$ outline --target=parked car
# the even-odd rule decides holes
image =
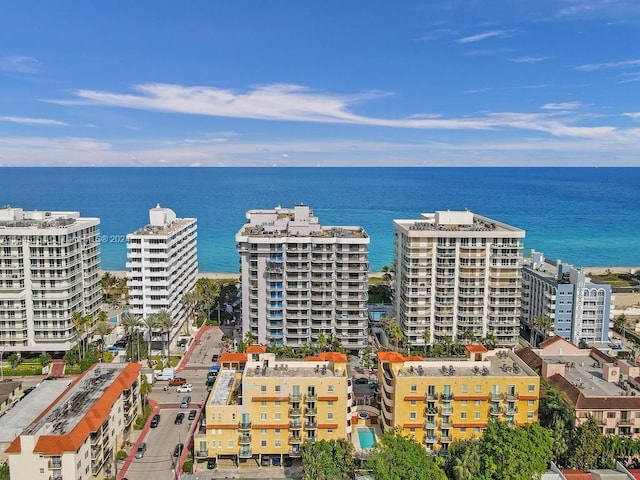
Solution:
[[[178,386],[183,385],[187,383],[186,379],[182,377],[174,377],[173,379],[169,380],[168,385],[171,386]]]
[[[176,390],[179,393],[191,393],[193,388],[191,384],[184,384],[179,386],[178,386]]]
[[[175,424],[177,425],[182,424],[184,417],[184,413],[180,412],[182,413],[178,413],[176,416],[174,423]]]
[[[269,466],[270,464],[270,457],[267,455],[263,455],[261,461],[261,466]]]
[[[190,396],[187,396],[183,397],[180,407],[181,408],[188,408],[191,402],[191,398]]]
[[[184,444],[183,443],[179,443],[175,446],[173,454],[175,458],[176,457],[180,457],[182,453],[184,448]]]
[[[146,443],[144,442],[142,442],[138,447],[135,456],[135,458],[139,459],[143,457],[146,451],[147,447]]]
[[[284,465],[284,467],[292,467],[293,463],[293,462],[292,458],[288,457],[284,457],[283,463]]]
[[[189,412],[188,419],[189,420],[194,420],[197,414],[197,410],[192,410]]]
[[[272,457],[272,465],[275,467],[280,467],[281,465],[281,460],[279,456],[276,456]]]
[[[369,380],[365,377],[357,377],[359,378],[355,378],[354,383],[357,384],[368,384],[369,382]]]
[[[151,428],[156,428],[158,425],[160,421],[160,414],[155,414],[152,418],[150,425]]]
[[[215,458],[209,458],[207,462],[207,469],[215,469],[217,463]]]
[[[213,354],[211,358],[211,362],[216,363],[219,361],[219,354]]]

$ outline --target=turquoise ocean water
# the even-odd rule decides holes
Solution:
[[[393,218],[418,218],[421,212],[465,208],[527,230],[525,247],[543,251],[547,257],[587,266],[640,265],[640,168],[6,168],[0,168],[0,205],[42,210],[78,210],[84,216],[100,217],[101,221],[103,270],[124,270],[127,246],[121,240],[123,236],[148,222],[148,210],[158,204],[174,209],[178,216],[198,217],[198,243],[200,270],[211,272],[237,272],[238,264],[234,236],[244,222],[246,210],[257,208],[289,207],[299,203],[309,204],[323,225],[363,225],[371,237],[370,258],[372,271],[379,270],[393,260]]]

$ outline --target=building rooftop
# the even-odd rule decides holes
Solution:
[[[229,405],[229,401],[234,385],[235,379],[237,372],[236,370],[220,370],[209,398],[209,405]]]
[[[520,232],[524,235],[524,231],[501,222],[466,211],[438,211],[434,213],[422,213],[419,220],[393,220],[395,224],[407,230],[418,231],[453,232]]]
[[[161,225],[153,225],[149,224],[140,228],[131,234],[131,236],[167,236],[196,221],[196,218],[180,218],[174,220],[169,223]]]
[[[73,211],[25,211],[20,208],[5,207],[0,208],[0,229],[63,229],[77,223],[94,223],[99,219],[80,217],[79,212]]]
[[[37,385],[34,391],[30,394],[24,397],[11,409],[11,414],[0,417],[0,443],[10,443],[37,417],[57,398],[68,388],[71,382],[70,379],[61,378],[54,381],[44,381]]]
[[[396,376],[401,377],[411,376],[430,377],[440,377],[444,376],[457,377],[485,376],[492,377],[528,377],[537,375],[528,365],[512,352],[508,350],[498,350],[489,352],[484,352],[481,360],[450,358],[425,359],[418,357],[404,357],[396,352],[379,352],[379,360],[395,363],[403,362],[403,366],[396,370]]]
[[[573,385],[579,388],[585,396],[626,396],[628,392],[617,383],[609,382],[603,378],[603,363],[586,354],[581,356],[545,355],[542,359],[547,363],[555,363],[564,365],[564,378]]]
[[[280,360],[273,366],[264,366],[262,362],[248,362],[244,374],[247,377],[319,377],[342,376],[346,376],[346,368],[340,367],[335,367],[328,362],[318,359],[316,364],[312,361],[308,362]]]

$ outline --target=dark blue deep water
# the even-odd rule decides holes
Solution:
[[[244,222],[246,210],[257,208],[290,207],[297,203],[309,204],[323,225],[363,225],[371,237],[370,254],[371,269],[375,271],[393,261],[393,218],[417,218],[421,212],[464,208],[526,230],[525,247],[543,251],[547,257],[585,266],[605,266],[640,265],[640,168],[6,168],[0,168],[0,205],[42,210],[77,210],[84,216],[99,217],[105,241],[102,245],[102,269],[124,270],[127,247],[118,238],[148,223],[148,209],[159,203],[172,209],[180,216],[198,217],[199,236],[198,241],[200,270],[212,272],[237,272],[238,265],[234,236]]]

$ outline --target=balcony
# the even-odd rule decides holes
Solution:
[[[293,403],[296,402],[301,402],[302,398],[303,397],[299,394],[290,394],[289,397],[289,402]]]
[[[435,401],[438,399],[438,395],[434,392],[430,392],[432,393],[427,393],[425,396],[425,401]]]
[[[294,430],[298,430],[302,428],[302,423],[298,422],[290,422],[289,425],[289,429]]]
[[[492,393],[490,397],[491,402],[498,402],[502,400],[503,398],[502,394],[498,393]]]
[[[317,422],[314,420],[310,421],[308,421],[304,423],[304,428],[307,430],[313,430],[317,429]]]
[[[252,458],[252,450],[249,448],[244,448],[239,450],[238,455],[239,458],[248,459]]]
[[[449,416],[453,414],[453,410],[452,408],[447,406],[448,407],[443,407],[441,413],[442,416]]]
[[[512,416],[517,414],[518,410],[519,409],[515,406],[507,406],[505,409],[505,415],[508,416]]]
[[[439,427],[439,428],[443,430],[447,430],[452,428],[452,425],[449,420],[444,420],[440,422]]]
[[[498,406],[491,406],[489,412],[491,416],[497,416],[501,414],[502,412],[502,408]]]
[[[454,395],[451,393],[444,393],[440,394],[440,400],[443,401],[451,401],[454,399]]]
[[[300,416],[302,414],[302,410],[299,408],[290,408],[289,411],[289,416],[296,417]]]
[[[48,468],[53,469],[58,469],[62,468],[62,460],[60,459],[50,459],[48,462]]]
[[[434,420],[429,420],[429,419],[425,421],[424,426],[425,430],[431,430],[435,429],[437,425],[436,424]]]
[[[294,447],[289,450],[289,456],[293,458],[297,458],[301,456],[301,451],[299,447]]]
[[[510,401],[517,401],[519,397],[518,393],[514,392],[511,392],[506,394],[506,399]]]
[[[307,392],[307,395],[306,393],[305,397],[306,402],[313,402],[317,401],[318,396],[317,393],[313,392]]]
[[[425,414],[428,415],[434,415],[438,413],[438,407],[432,406],[427,406],[425,409]]]
[[[240,435],[238,440],[238,444],[241,445],[250,445],[251,443],[251,435],[244,434],[246,435]]]
[[[617,425],[620,426],[630,426],[634,425],[634,419],[632,418],[621,418],[617,421]]]
[[[437,437],[433,435],[426,435],[424,439],[424,442],[427,444],[432,444],[436,442],[437,441]]]
[[[305,416],[312,416],[317,415],[317,408],[313,407],[311,408],[306,408],[305,411]]]
[[[239,422],[238,426],[238,430],[243,431],[247,431],[251,430],[252,426],[252,423],[250,422]]]
[[[196,458],[207,458],[208,456],[208,451],[206,450],[196,450],[195,453]]]
[[[53,474],[49,476],[49,480],[63,480],[63,478],[62,474]]]
[[[292,445],[298,445],[302,443],[302,438],[299,436],[291,435],[289,438],[289,444]]]
[[[440,436],[439,441],[442,443],[450,443],[452,442],[452,438],[450,434],[444,434]]]

